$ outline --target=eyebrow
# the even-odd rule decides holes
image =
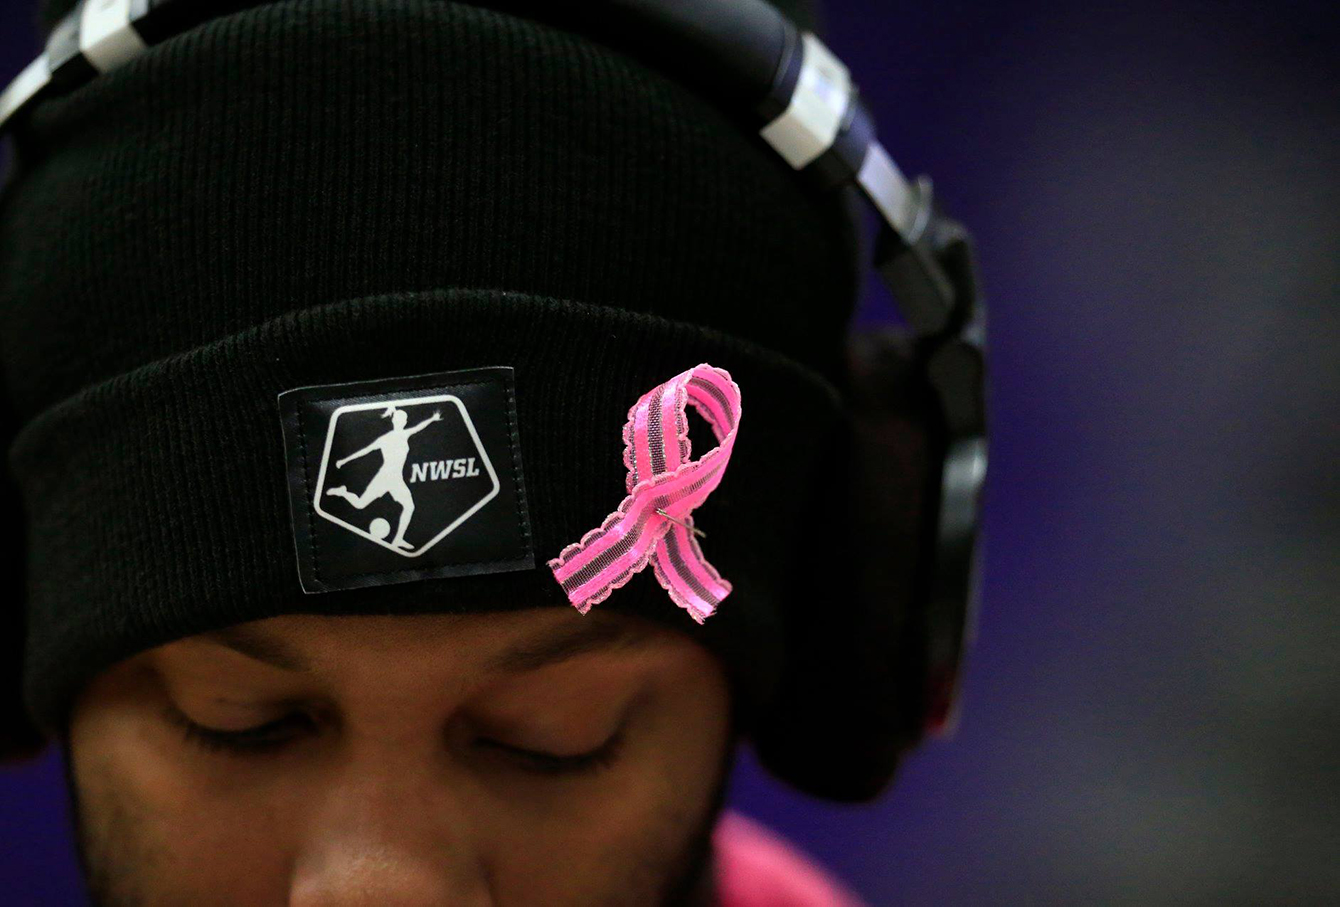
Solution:
[[[639,625],[627,622],[608,620],[591,620],[585,624],[559,634],[550,631],[515,646],[492,659],[487,665],[487,670],[515,673],[533,670],[584,654],[622,649],[645,648],[654,638],[654,634]]]
[[[283,670],[299,672],[309,670],[310,666],[306,658],[286,644],[279,638],[245,626],[233,626],[202,634],[204,639],[230,649],[255,660]]]
[[[534,670],[588,653],[646,647],[654,638],[654,634],[639,625],[623,621],[593,620],[588,623],[557,635],[551,630],[516,645],[491,659],[484,668],[488,671],[516,673]],[[251,627],[236,625],[202,634],[203,638],[260,662],[286,671],[301,672],[310,670],[310,661],[280,638]]]

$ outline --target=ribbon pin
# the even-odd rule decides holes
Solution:
[[[703,533],[693,525],[691,514],[720,483],[734,446],[741,410],[740,389],[725,370],[703,363],[683,372],[643,395],[630,410],[622,433],[627,496],[604,521],[547,563],[570,601],[583,615],[651,562],[657,580],[675,602],[701,624],[733,588],[704,557],[695,536]],[[712,429],[719,445],[692,461],[686,410],[691,403]]]

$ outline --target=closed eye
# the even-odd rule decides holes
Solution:
[[[234,730],[209,727],[194,721],[170,704],[166,710],[166,718],[180,730],[187,741],[209,751],[244,755],[274,752],[315,729],[315,722],[310,716],[300,712],[292,712],[278,719],[250,728]]]
[[[486,737],[476,738],[476,746],[499,754],[515,762],[523,769],[544,775],[573,775],[593,772],[611,766],[618,756],[623,737],[622,729],[597,748],[585,752],[573,754],[561,754],[519,747]]]
[[[277,752],[292,742],[316,729],[315,721],[305,713],[293,712],[275,720],[249,728],[235,730],[214,728],[198,723],[170,704],[165,711],[166,716],[182,733],[185,740],[208,751],[236,755],[259,755]],[[610,766],[617,758],[624,734],[621,729],[599,746],[582,753],[562,754],[520,747],[487,737],[477,738],[474,743],[476,747],[499,754],[520,768],[541,775],[577,775],[594,772]]]

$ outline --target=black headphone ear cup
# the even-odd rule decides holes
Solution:
[[[785,670],[772,700],[752,734],[760,762],[781,779],[812,795],[842,801],[862,801],[877,795],[891,778],[898,756],[888,737],[890,688],[888,674],[861,654],[866,616],[856,596],[857,578],[851,569],[853,554],[847,547],[852,540],[851,434],[849,424],[817,471],[822,478],[810,486],[799,548],[805,552],[788,585]]]
[[[925,402],[900,348],[883,346],[879,363],[867,362],[863,351],[855,368],[848,416],[811,491],[804,527],[806,555],[793,580],[786,672],[774,703],[753,734],[760,761],[773,772],[808,793],[836,800],[856,801],[872,799],[890,783],[903,754],[919,739],[925,696],[926,638],[914,602],[923,534],[921,512],[926,482],[926,434],[919,419]],[[879,365],[877,374],[865,370],[866,365]]]
[[[938,498],[941,462],[928,416],[936,403],[908,338],[896,330],[854,334],[848,347],[853,419],[852,481],[859,504],[854,513],[855,550],[860,554],[857,596],[871,644],[884,646],[896,703],[890,731],[902,749],[910,749],[922,738],[928,698],[929,634],[924,605],[929,532]]]
[[[25,613],[26,545],[24,533],[25,522],[18,490],[8,470],[0,470],[0,517],[12,528],[11,544],[5,546],[5,554],[0,560],[3,582],[10,592],[0,597],[0,663],[0,762],[17,761],[35,756],[44,748],[45,738],[31,719],[23,702],[22,687],[26,622]],[[6,407],[0,413],[0,440],[7,451],[13,439],[15,421]]]

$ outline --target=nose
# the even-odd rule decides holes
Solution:
[[[295,907],[489,907],[491,900],[481,849],[472,835],[468,799],[452,789],[450,779],[391,765],[372,766],[348,765],[321,792],[306,814],[304,831],[292,869],[289,904]]]

